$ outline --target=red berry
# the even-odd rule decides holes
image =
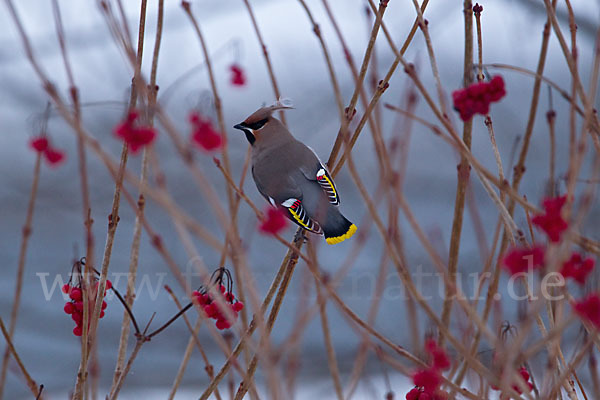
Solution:
[[[40,152],[46,151],[49,145],[49,140],[45,137],[41,136],[36,138],[32,138],[30,142],[30,147],[35,150],[35,151]]]
[[[75,301],[74,304],[75,309],[79,312],[83,312],[83,301]]]
[[[77,324],[81,324],[83,317],[83,316],[81,313],[77,312],[73,312],[71,315],[73,321],[77,323]]]
[[[73,329],[73,333],[74,335],[80,337],[78,336],[82,336],[82,327],[78,325],[79,326],[77,326]]]
[[[227,301],[231,303],[234,301],[235,297],[235,295],[234,294],[230,292],[226,292],[224,295],[224,296],[226,300]]]
[[[102,304],[101,309],[104,310],[106,309],[107,305],[106,301],[103,301]]]
[[[62,287],[62,292],[66,294],[67,292],[68,294],[71,289],[71,288],[69,284],[64,284]]]
[[[206,293],[205,293],[201,295],[200,302],[203,305],[209,304],[211,301],[211,300],[210,296]]]
[[[222,135],[212,125],[211,121],[202,117],[197,113],[193,112],[190,116],[189,119],[192,126],[192,130],[191,141],[199,147],[207,151],[212,151],[217,149],[222,146],[224,141]]]
[[[230,326],[229,322],[227,320],[223,319],[218,319],[216,323],[216,325],[217,329],[221,330],[228,329]]]
[[[235,86],[244,86],[246,83],[246,77],[244,71],[240,65],[235,63],[229,67],[229,68],[231,72],[230,83]]]
[[[215,305],[216,311],[212,317],[212,318],[216,320],[220,319],[224,319],[225,318],[222,313],[218,307],[218,305],[213,303]]]
[[[99,316],[99,318],[103,318],[105,314],[104,310],[103,312],[102,310]]]
[[[80,301],[82,298],[82,293],[80,289],[78,288],[73,288],[69,294],[70,298],[76,301]]]
[[[73,303],[69,302],[67,302],[64,307],[64,312],[67,314],[71,314],[75,311],[75,307],[74,307]]]
[[[112,283],[111,281],[107,279],[106,282],[105,288],[106,290],[110,290],[112,287]]]
[[[225,286],[221,284],[220,286],[219,284],[219,290],[222,292],[220,293],[225,293],[226,291],[226,290]]]
[[[406,400],[419,400],[421,392],[419,388],[416,387],[412,389],[405,395]]]
[[[441,376],[438,370],[432,367],[426,369],[422,369],[416,372],[413,376],[413,382],[415,386],[422,387],[424,392],[429,393],[433,393],[439,388],[441,381]]]
[[[232,309],[237,312],[241,311],[244,307],[244,305],[241,301],[237,301],[232,305]]]
[[[131,111],[128,115],[125,120],[116,126],[114,130],[115,135],[128,144],[130,151],[134,154],[138,152],[140,148],[151,144],[156,139],[156,130],[150,126],[139,126],[134,122],[138,117],[138,113],[135,111]]]
[[[205,306],[204,309],[205,312],[209,318],[214,318],[217,314],[218,313],[218,309],[215,303],[211,303],[211,304]]]
[[[50,148],[47,148],[43,153],[46,159],[51,165],[55,165],[61,162],[65,157],[64,153],[61,151],[54,149]]]
[[[283,211],[277,208],[268,207],[266,214],[266,218],[260,223],[259,229],[262,233],[274,235],[278,233],[284,229],[287,225],[288,221]]]

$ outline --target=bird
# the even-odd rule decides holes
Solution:
[[[279,100],[274,104],[260,108],[234,127],[244,132],[251,148],[251,164],[252,176],[259,192],[272,206],[282,209],[288,219],[308,231],[324,236],[327,244],[337,244],[353,236],[357,229],[356,225],[343,216],[339,209],[340,197],[336,186],[327,168],[312,149],[295,138],[282,122],[272,115],[274,111],[293,108],[289,103]]]

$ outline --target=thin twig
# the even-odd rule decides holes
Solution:
[[[327,165],[331,168],[335,162],[339,151],[343,142],[343,139],[347,134],[348,125],[354,114],[359,94],[364,82],[371,56],[379,30],[383,16],[387,7],[388,0],[381,0],[380,2],[379,9],[376,14],[376,18],[372,28],[367,48],[365,52],[355,88],[348,107],[346,109],[346,117],[342,121],[341,127],[339,131],[327,162]]]
[[[466,157],[462,156],[457,169],[457,180],[453,219],[451,231],[448,261],[448,273],[455,284],[457,281],[457,270],[461,238],[465,203],[467,187],[469,183],[470,171],[471,167]],[[471,0],[465,0],[463,3],[465,44],[463,74],[463,87],[468,87],[473,81],[473,19],[472,4]],[[442,323],[447,326],[450,324],[450,320],[453,301],[450,288],[446,287],[444,302],[441,315]],[[471,146],[472,123],[472,119],[464,122],[462,139],[466,147],[470,150]],[[440,335],[438,342],[443,346],[444,338]]]
[[[21,297],[27,250],[32,230],[33,217],[37,195],[41,165],[41,160],[42,154],[38,153],[36,157],[34,168],[33,179],[28,202],[26,218],[22,230],[21,246],[20,246],[16,280],[15,285],[15,289],[11,311],[8,333],[9,340],[13,338],[16,326]],[[4,352],[2,363],[2,369],[0,373],[0,399],[2,398],[8,366],[9,356],[9,348],[7,347]]]
[[[254,317],[245,334],[241,337],[240,341],[215,377],[210,383],[201,396],[201,400],[207,400],[227,373],[231,365],[244,348],[247,340],[253,333],[257,326],[256,320],[256,316]],[[272,282],[260,308],[260,313],[263,315],[267,308],[279,286],[282,280],[292,253],[291,251],[288,251],[278,270]]]
[[[266,323],[266,332],[268,336],[271,332],[275,321],[277,317],[282,303],[290,283],[294,270],[299,258],[298,255],[289,250],[288,253],[290,256],[285,264],[283,277]],[[248,367],[246,375],[237,392],[234,400],[241,400],[249,389],[250,383],[256,370],[258,362],[258,357],[259,353],[257,352],[252,359]],[[303,231],[300,227],[296,233],[294,239],[294,247],[299,251],[304,241]],[[261,347],[265,345],[266,336],[261,339]],[[207,400],[204,396],[200,400]]]
[[[203,347],[198,338],[196,330],[192,326],[187,316],[183,313],[183,318],[186,325],[190,333],[190,339],[194,340],[197,347],[205,364],[205,370],[210,380],[214,379],[214,367],[210,362]],[[177,297],[169,286],[165,284],[165,289],[169,294],[175,303],[178,309],[183,309]],[[221,400],[221,396],[218,387],[215,391],[215,396],[217,400]],[[175,394],[176,388],[174,384],[172,391],[173,395]]]
[[[8,331],[7,330],[1,317],[0,318],[0,328],[7,344],[7,348],[17,363],[21,372],[25,378],[27,385],[35,398],[39,398],[41,391],[38,387],[37,383],[33,379],[28,372],[15,349]]]
[[[528,154],[530,140],[533,130],[541,86],[542,77],[546,61],[550,32],[550,21],[549,17],[543,29],[541,47],[532,94],[527,124],[524,136],[523,143],[517,164],[513,169],[512,188],[516,190],[519,186],[520,182],[525,170],[525,161]],[[498,260],[494,269],[492,278],[490,282],[482,316],[483,320],[487,321],[494,299],[494,295],[497,294],[500,275],[500,258],[507,248],[508,240],[503,236],[500,247]],[[471,353],[475,354],[479,345],[480,332],[477,332],[471,347]],[[466,372],[464,367],[459,374],[455,382],[460,385]],[[514,211],[515,201],[512,197],[508,206],[508,211],[512,215]]]
[[[127,283],[127,292],[125,297],[128,307],[132,307],[135,297],[135,289],[134,287],[137,275],[142,226],[141,220],[143,216],[146,202],[143,189],[147,180],[148,160],[147,148],[143,148],[142,163],[140,178],[140,182],[142,186],[138,194],[138,207],[134,224],[133,238],[131,247],[129,269]],[[152,127],[154,108],[156,103],[157,85],[156,79],[159,53],[162,35],[164,8],[164,0],[159,0],[156,33],[151,69],[150,88],[151,95],[149,99],[148,106],[149,114],[147,123]],[[117,360],[113,377],[113,385],[118,381],[124,367],[128,340],[130,331],[129,322],[129,315],[126,311],[123,315]],[[135,330],[139,335],[139,329]]]
[[[319,26],[315,20],[304,0],[298,0],[304,9],[313,27],[313,31],[317,37],[321,46],[327,67],[329,74],[338,110],[340,121],[344,121],[344,107],[341,93],[339,85],[328,50]]]
[[[136,340],[136,345],[131,353],[123,371],[109,396],[107,396],[107,400],[116,400],[123,385],[126,377],[130,371],[131,367],[137,356],[141,348],[145,341],[141,339]]]
[[[252,8],[250,4],[249,0],[243,0],[246,7],[248,11],[252,24],[254,30],[262,50],[270,80],[273,88],[274,94],[277,99],[281,98],[281,94],[275,75],[270,58],[268,50],[261,33],[256,19]],[[284,110],[279,110],[279,116],[282,123],[287,126]]]
[[[332,379],[333,379],[334,387],[338,400],[343,400],[344,398],[339,371],[338,365],[331,337],[331,334],[326,309],[326,302],[323,298],[322,288],[320,286],[320,281],[315,278],[315,285],[317,296],[317,300],[319,304],[319,310],[325,346],[327,352],[328,364]],[[317,258],[313,243],[307,245],[309,257],[312,261],[313,266],[317,267]]]
[[[195,337],[198,333],[201,326],[202,319],[198,319],[195,326],[192,331],[192,335],[191,335],[187,345],[185,351],[172,387],[167,400],[173,400],[178,389],[186,369],[193,350],[195,343]]]

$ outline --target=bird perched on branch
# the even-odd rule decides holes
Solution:
[[[289,219],[303,228],[317,234],[323,234],[328,244],[339,243],[351,237],[356,231],[357,227],[341,214],[338,207],[340,200],[339,194],[330,174],[313,150],[294,138],[287,128],[277,119],[272,116],[274,111],[293,108],[288,104],[278,101],[273,105],[260,108],[245,120],[233,127],[243,131],[252,148],[252,174],[258,190],[273,206],[282,208]]]

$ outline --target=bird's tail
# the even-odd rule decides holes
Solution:
[[[353,236],[357,229],[356,225],[351,222],[338,212],[338,217],[332,220],[332,218],[328,218],[327,223],[324,225],[322,227],[326,241],[329,245],[340,243],[349,238]]]

